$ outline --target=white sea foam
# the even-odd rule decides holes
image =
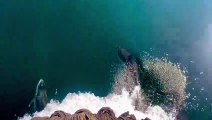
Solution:
[[[108,96],[104,97],[95,96],[93,93],[69,93],[60,104],[58,101],[52,100],[50,102],[41,112],[35,112],[32,116],[28,115],[26,115],[23,117],[18,119],[23,120],[28,120],[32,118],[33,117],[37,117],[50,116],[54,111],[58,110],[62,110],[65,112],[73,114],[75,112],[79,109],[85,108],[90,110],[93,113],[97,113],[100,108],[105,107],[109,107],[113,109],[117,117],[123,113],[129,110],[130,114],[134,114],[136,118],[140,120],[140,119],[148,117],[149,118],[153,120],[168,120],[172,119],[161,107],[157,106],[149,106],[144,114],[144,112],[134,110],[134,106],[135,107],[132,103],[134,96],[129,94],[126,90],[123,89],[121,94],[120,95],[114,94],[109,94]]]

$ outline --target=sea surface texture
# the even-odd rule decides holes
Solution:
[[[124,112],[129,111],[135,114],[136,118],[152,117],[153,120],[159,116],[163,119],[171,119],[175,116],[172,108],[180,108],[178,116],[183,120],[211,120],[212,118],[212,55],[212,0],[100,0],[0,0],[0,114],[1,119],[8,120],[25,119],[29,119],[33,116],[51,115],[53,111],[60,109],[71,113],[82,107],[86,107],[95,113],[99,109],[104,106],[111,107],[115,112],[117,116]],[[162,101],[151,95],[155,88],[150,91],[141,81],[141,86],[132,86],[132,94],[127,90],[128,84],[122,81],[127,78],[124,63],[120,60],[117,54],[118,48],[125,48],[137,57],[143,60],[145,68],[154,73],[154,77],[159,78],[161,83],[165,89],[167,94],[177,96],[178,100],[169,99],[171,102]],[[36,86],[40,79],[44,79],[50,102],[43,111],[39,112],[31,113],[28,106],[34,95]],[[134,110],[134,103],[135,97],[133,91],[141,91],[141,96],[142,104],[146,105],[146,113]],[[121,82],[121,86],[125,86],[126,89],[116,89],[120,84],[116,84],[117,81]],[[181,80],[179,83],[175,80]]]

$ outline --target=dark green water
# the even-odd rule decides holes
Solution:
[[[211,79],[212,57],[210,53],[212,52],[212,25],[212,2],[209,0],[172,0],[174,1],[166,0],[91,0],[21,0],[17,1],[13,0],[0,0],[0,84],[1,88],[0,93],[0,108],[1,117],[8,119],[12,119],[25,113],[28,105],[33,96],[35,87],[40,78],[44,79],[48,88],[49,96],[53,98],[55,89],[58,89],[59,99],[62,99],[68,92],[87,91],[91,91],[100,96],[106,95],[110,90],[113,79],[113,66],[121,63],[117,56],[117,48],[122,47],[127,48],[138,54],[144,51],[158,57],[165,56],[164,53],[169,54],[169,60],[180,63],[188,69],[188,85],[187,92],[191,93],[191,97],[186,100],[192,104],[187,106],[183,113],[184,119],[199,120],[197,119],[210,120],[212,113],[212,96]],[[199,100],[192,100],[196,95]],[[200,72],[205,72],[201,76]],[[203,91],[199,90],[204,87]],[[154,49],[151,52],[150,48]],[[198,80],[193,79],[198,77]]]

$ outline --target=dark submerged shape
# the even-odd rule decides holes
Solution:
[[[36,89],[34,97],[30,103],[29,106],[30,108],[33,103],[33,112],[38,111],[40,111],[44,109],[48,102],[47,89],[46,91],[45,83],[43,79],[40,79],[36,87]]]
[[[132,54],[127,51],[126,49],[120,48],[118,51],[118,55],[123,62],[127,64],[128,63],[132,64],[136,64],[135,61],[135,60],[132,55]]]
[[[130,52],[123,48],[119,48],[118,51],[118,55],[121,60],[127,65],[130,64],[136,64],[138,66],[138,70],[144,70],[143,65],[143,61],[140,59],[131,54]]]
[[[138,69],[139,67],[136,61],[136,60],[131,53],[129,53],[126,49],[120,48],[118,51],[118,55],[120,58],[125,64],[128,68],[128,69],[131,73],[131,77],[134,79],[135,85],[139,85],[140,84],[139,82],[139,78]]]
[[[163,86],[158,78],[150,71],[146,70],[143,66],[143,62],[141,58],[136,57],[130,53],[130,52],[123,48],[119,48],[118,51],[118,55],[121,60],[122,60],[132,73],[132,74],[135,79],[136,84],[140,84],[142,89],[143,89],[145,94],[148,99],[149,103],[156,105],[162,105],[160,106],[167,105],[173,105],[172,101],[169,100],[167,95],[163,92]]]

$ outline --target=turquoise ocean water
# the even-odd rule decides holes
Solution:
[[[27,107],[33,96],[36,84],[41,77],[45,80],[50,98],[53,98],[56,88],[58,91],[57,99],[62,100],[68,92],[86,91],[90,91],[99,96],[104,96],[110,91],[113,80],[114,71],[121,62],[117,55],[117,48],[122,47],[126,48],[137,54],[142,54],[144,51],[156,57],[166,57],[174,63],[178,63],[187,68],[188,84],[186,92],[190,95],[186,101],[187,104],[182,113],[183,119],[187,120],[208,120],[212,119],[212,90],[211,86],[212,56],[212,2],[209,0],[172,0],[103,0],[28,0],[21,0],[17,1],[13,0],[0,0],[0,88],[0,113],[3,118],[8,119],[16,119],[17,116],[23,115],[27,111]]]

